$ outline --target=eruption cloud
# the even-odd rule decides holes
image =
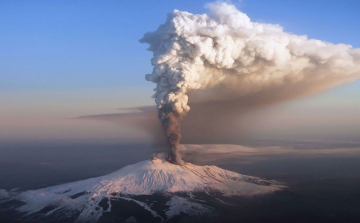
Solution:
[[[181,137],[180,123],[182,119],[190,109],[188,104],[189,94],[193,97],[192,103],[207,102],[228,102],[235,104],[242,99],[253,98],[266,104],[314,94],[343,83],[354,81],[360,77],[360,50],[344,44],[333,44],[284,32],[282,27],[278,25],[252,22],[247,15],[237,10],[235,6],[222,2],[206,4],[210,14],[198,15],[176,10],[168,14],[166,22],[153,32],[146,33],[140,42],[150,44],[149,50],[153,52],[153,57],[151,61],[153,68],[152,74],[146,74],[146,80],[156,83],[154,98],[158,108],[158,114],[167,137],[170,149],[169,156],[172,162],[182,164],[181,158],[177,150]]]

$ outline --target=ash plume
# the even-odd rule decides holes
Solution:
[[[146,33],[140,42],[150,44],[149,50],[154,53],[151,62],[154,67],[152,73],[146,75],[146,80],[156,83],[154,98],[158,108],[159,117],[167,137],[170,149],[169,157],[176,163],[181,164],[181,157],[177,155],[177,148],[181,140],[180,122],[189,110],[188,99],[192,103],[200,103],[224,102],[236,105],[241,105],[240,101],[250,99],[250,103],[265,105],[285,100],[290,100],[300,97],[312,95],[343,83],[354,81],[360,77],[360,49],[353,49],[350,45],[330,43],[284,32],[280,25],[252,22],[247,15],[237,10],[235,6],[222,2],[206,4],[210,14],[199,15],[176,10],[168,14],[166,22],[153,32]],[[257,101],[251,102],[252,97]]]
[[[162,124],[164,131],[166,135],[167,143],[170,150],[169,151],[167,160],[173,163],[182,164],[183,164],[180,154],[177,150],[178,147],[182,136],[181,133],[180,121],[182,120],[183,114],[174,112],[171,106],[169,105],[164,105],[164,106],[158,109],[158,114]]]

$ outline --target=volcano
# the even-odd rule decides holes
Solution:
[[[72,222],[110,222],[114,214],[121,215],[121,211],[129,210],[124,215],[124,221],[134,218],[127,213],[135,212],[139,216],[138,212],[145,212],[148,216],[146,222],[163,222],[183,214],[190,216],[208,215],[213,212],[214,208],[209,200],[228,205],[222,198],[237,196],[249,196],[268,193],[281,189],[282,186],[272,181],[250,176],[243,175],[214,166],[200,166],[189,163],[182,165],[176,165],[161,159],[154,158],[150,160],[146,160],[123,168],[107,175],[41,189],[17,193],[13,191],[9,192],[2,190],[0,201],[1,205],[17,205],[17,213],[21,214],[21,218],[29,221],[42,222],[63,222],[67,221]]]

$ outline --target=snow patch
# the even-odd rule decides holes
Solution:
[[[199,215],[207,213],[211,213],[212,209],[212,208],[206,206],[201,204],[192,202],[185,198],[184,198],[177,196],[173,196],[169,202],[167,202],[167,204],[170,208],[166,212],[168,219],[172,218],[174,216],[179,215],[182,213],[188,214],[192,216],[195,215]]]

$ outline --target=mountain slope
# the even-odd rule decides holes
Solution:
[[[214,166],[199,166],[188,163],[182,166],[172,164],[161,159],[153,159],[144,161],[131,165],[125,167],[108,175],[42,189],[24,192],[10,198],[4,198],[3,202],[10,199],[16,199],[25,202],[25,205],[19,207],[18,210],[25,213],[29,216],[41,212],[44,216],[49,216],[57,212],[61,212],[69,214],[78,214],[77,222],[95,222],[106,212],[110,212],[112,207],[112,202],[116,199],[121,199],[134,202],[143,208],[161,221],[166,217],[168,219],[181,213],[196,214],[207,212],[211,209],[202,203],[195,203],[186,198],[177,196],[176,193],[186,193],[189,197],[193,197],[193,193],[204,192],[208,194],[217,193],[223,196],[238,195],[252,195],[271,192],[280,189],[281,186],[273,184],[269,181],[254,177],[242,175],[234,172],[225,170]],[[136,196],[143,195],[152,195],[157,193],[166,194],[173,197],[166,204],[166,216],[162,216],[153,210],[153,205],[136,199]]]

